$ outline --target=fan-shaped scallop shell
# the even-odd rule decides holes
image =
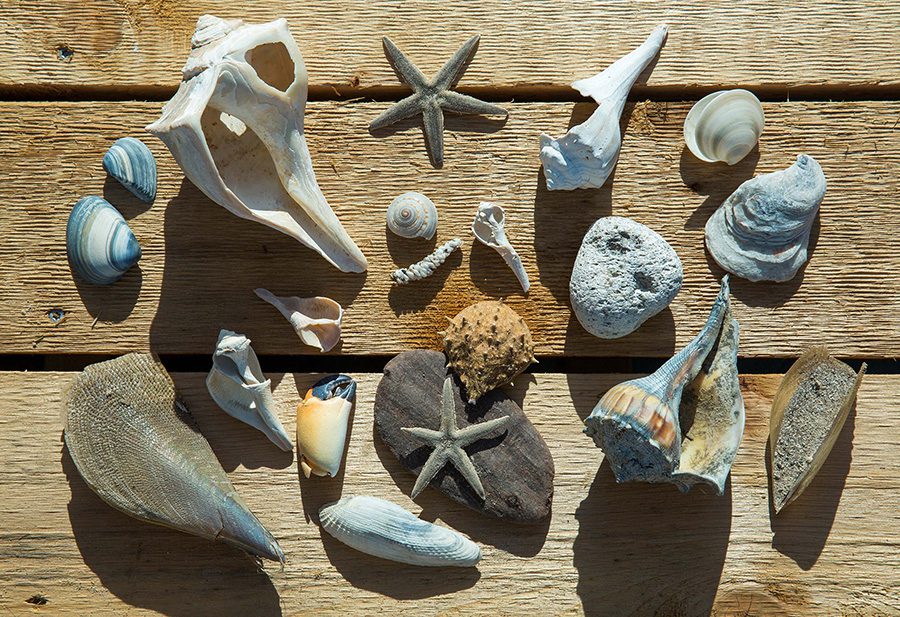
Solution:
[[[117,140],[104,155],[102,163],[105,170],[114,178],[139,199],[147,203],[152,203],[155,199],[157,188],[157,168],[155,159],[152,153],[144,143],[136,138],[126,137]]]
[[[107,201],[97,196],[88,196],[78,201],[71,211],[66,228],[66,242],[69,261],[73,272],[89,283],[100,285],[110,284],[120,279],[141,257],[141,249],[134,235],[122,215]]]
[[[387,209],[387,224],[389,229],[397,235],[406,238],[420,238],[429,239],[433,238],[436,231],[438,216],[437,210],[433,202],[423,194],[416,192],[406,192],[395,198]]]
[[[724,91],[715,92],[703,98],[694,105],[688,114],[683,128],[686,145],[694,156],[706,162],[724,162],[730,165],[734,165],[744,158],[755,147],[764,128],[765,121],[762,107],[757,97],[747,90],[736,89]]]

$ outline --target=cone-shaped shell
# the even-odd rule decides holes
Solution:
[[[475,543],[453,530],[422,520],[394,503],[378,498],[366,496],[349,496],[322,507],[319,512],[321,527],[331,535],[348,546],[365,553],[393,561],[420,566],[441,566],[470,567],[476,565],[481,559],[480,548]]]
[[[147,203],[152,203],[155,199],[157,188],[157,168],[155,159],[152,153],[144,143],[136,138],[126,137],[117,140],[104,155],[102,163],[104,168],[110,176],[114,178],[139,199]]]
[[[307,479],[312,475],[334,477],[338,474],[344,453],[356,388],[355,380],[346,375],[336,375],[324,378],[311,387],[303,400],[297,407],[297,444],[299,465]]]
[[[416,192],[407,192],[400,195],[393,200],[387,211],[387,225],[391,232],[405,238],[418,238],[431,239],[435,235],[438,219],[437,209],[433,202],[423,194]]]
[[[74,273],[82,279],[92,284],[105,285],[118,281],[141,257],[141,249],[134,235],[122,215],[114,207],[101,197],[89,196],[78,201],[71,211],[66,228],[66,243],[69,262]]]
[[[66,446],[79,472],[91,489],[110,505],[140,520],[166,526],[211,540],[220,540],[257,556],[284,562],[284,556],[277,542],[249,510],[235,490],[206,440],[200,432],[187,408],[178,396],[171,378],[159,361],[149,354],[131,353],[116,359],[88,366],[74,381],[65,398],[66,425],[64,434]]]
[[[324,352],[328,352],[337,345],[341,338],[341,324],[343,313],[343,309],[340,304],[330,298],[318,296],[309,298],[289,297],[279,297],[262,288],[258,288],[253,291],[260,298],[278,309],[291,325],[304,344],[315,347]]]
[[[522,288],[525,293],[529,292],[530,286],[528,275],[519,256],[510,243],[505,233],[505,214],[502,206],[489,202],[481,202],[472,225],[473,234],[482,243],[496,250],[514,273]]]
[[[262,432],[276,445],[284,451],[291,451],[293,447],[289,436],[278,419],[271,390],[271,381],[264,377],[256,354],[250,345],[250,340],[243,335],[224,329],[220,331],[216,349],[213,355],[213,365],[206,381],[207,388],[211,396],[218,406],[231,416],[246,423]]]
[[[736,89],[724,91],[715,92],[703,98],[692,107],[685,121],[683,129],[686,145],[693,155],[706,162],[723,162],[733,166],[748,155],[756,145],[763,130],[765,122],[762,106],[756,96],[747,90]]]

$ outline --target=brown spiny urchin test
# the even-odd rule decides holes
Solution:
[[[473,403],[486,393],[509,382],[535,361],[534,347],[528,326],[516,312],[499,301],[483,301],[470,306],[462,311],[453,319],[445,332],[445,351],[451,367],[459,376],[465,387],[469,402]]]

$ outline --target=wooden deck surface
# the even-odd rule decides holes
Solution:
[[[341,1],[14,0],[0,3],[0,367],[0,496],[0,615],[212,615],[499,614],[623,616],[900,615],[900,439],[898,430],[900,318],[900,4],[887,2],[655,1]],[[692,338],[706,317],[723,271],[703,251],[703,225],[741,181],[786,167],[802,152],[816,157],[828,177],[828,191],[812,236],[812,259],[793,281],[775,285],[732,279],[733,311],[741,324],[741,366],[773,366],[819,343],[838,355],[881,367],[865,378],[857,405],[825,467],[803,497],[776,518],[769,509],[765,456],[769,408],[780,374],[742,375],[748,426],[724,497],[643,484],[616,485],[601,452],[581,433],[582,421],[604,391],[622,379],[619,358],[660,360]],[[204,13],[256,22],[285,16],[304,56],[311,86],[305,128],[320,186],[371,265],[363,275],[344,275],[290,238],[227,213],[186,181],[164,145],[142,131],[176,89],[197,16]],[[485,298],[502,298],[527,320],[545,368],[508,388],[549,445],[557,468],[552,519],[545,525],[521,528],[485,518],[428,489],[414,503],[408,497],[414,481],[372,432],[372,402],[380,375],[362,369],[406,349],[439,348],[447,317]],[[61,444],[60,394],[76,373],[21,368],[78,368],[99,358],[136,350],[153,351],[188,371],[172,375],[237,489],[286,550],[287,565],[263,569],[232,549],[132,520],[108,507],[85,486]],[[360,385],[346,467],[337,479],[304,480],[293,457],[213,406],[202,380],[220,327],[247,333],[266,368],[326,370],[316,362],[355,374]],[[567,282],[583,234],[597,217],[630,216],[661,233],[684,262],[685,285],[669,308],[624,339],[604,342],[585,333],[571,315]],[[538,157],[539,134],[560,135],[594,111],[568,84],[593,74],[636,46],[659,23],[670,24],[669,38],[655,66],[636,86],[622,120],[624,141],[617,170],[602,190],[547,192]],[[381,496],[464,532],[483,547],[478,569],[445,571],[402,566],[357,553],[322,534],[310,516],[325,502],[354,492]],[[417,119],[371,135],[367,123],[406,92],[384,57],[380,37],[389,36],[429,75],[469,36],[476,32],[483,38],[458,90],[499,102],[510,111],[508,120],[448,116],[443,170],[430,167]],[[124,213],[144,249],[140,264],[111,288],[95,288],[73,280],[65,255],[65,224],[73,202],[88,194],[103,195]],[[765,100],[766,128],[758,148],[735,167],[699,163],[684,148],[681,124],[694,101],[705,92],[747,86]],[[324,360],[299,342],[282,316],[251,293],[259,285],[281,295],[329,295],[346,306],[343,343]],[[128,134],[145,140],[159,163],[159,193],[153,206],[142,205],[106,176],[99,161],[111,142]],[[469,225],[480,200],[498,201],[534,286],[526,297],[496,253],[473,242]],[[419,189],[434,199],[441,215],[434,244],[403,241],[385,232],[384,211],[392,198]],[[393,288],[388,275],[454,236],[465,243],[432,280]],[[294,407],[314,374],[271,374],[281,419],[293,434]],[[66,316],[56,325],[47,314],[56,308]]]

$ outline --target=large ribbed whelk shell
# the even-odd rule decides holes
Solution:
[[[429,239],[433,238],[436,231],[438,216],[437,210],[433,202],[423,194],[416,192],[406,192],[395,198],[390,205],[387,211],[387,225],[390,230],[397,235],[406,238],[420,238]]]
[[[724,162],[730,165],[734,165],[744,158],[755,147],[763,130],[765,122],[762,106],[756,96],[747,90],[736,89],[724,91],[715,92],[703,98],[694,105],[686,117],[683,129],[686,145],[694,156],[706,162]]]
[[[418,566],[444,566],[469,567],[477,564],[481,557],[480,547],[455,531],[420,519],[396,504],[371,496],[351,496],[321,507],[319,514],[322,528],[338,540],[359,551],[385,559]]]
[[[127,223],[118,210],[101,197],[89,196],[78,201],[71,211],[66,228],[66,243],[68,258],[72,269],[79,277],[92,284],[105,285],[113,283],[120,279],[141,257],[141,248]]]

